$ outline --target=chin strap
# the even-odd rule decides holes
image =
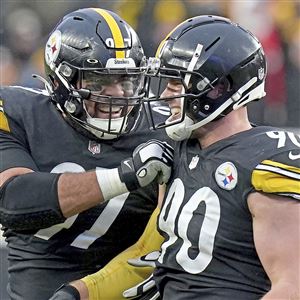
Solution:
[[[186,115],[184,119],[182,122],[169,126],[165,127],[166,132],[169,137],[173,140],[177,141],[181,141],[190,138],[190,137],[192,133],[191,127],[194,123],[194,121],[190,118],[187,116]]]

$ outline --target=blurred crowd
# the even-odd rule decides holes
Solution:
[[[144,47],[147,56],[154,56],[158,44],[173,27],[185,19],[200,14],[213,14],[228,17],[252,31],[262,42],[268,62],[267,93],[265,100],[254,104],[250,110],[250,117],[254,123],[288,127],[300,127],[300,0],[249,0],[239,1],[233,0],[223,1],[211,0],[137,0],[92,1],[66,0],[61,1],[53,0],[1,0],[0,18],[1,22],[0,41],[0,85],[23,85],[37,87],[41,87],[41,82],[32,78],[31,74],[35,73],[43,76],[43,54],[45,42],[50,31],[61,17],[68,12],[82,7],[99,7],[112,10],[118,13],[137,30]]]

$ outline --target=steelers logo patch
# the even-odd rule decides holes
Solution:
[[[53,64],[56,60],[59,54],[61,46],[61,32],[58,30],[57,30],[53,32],[49,38],[46,44],[45,53],[45,59],[47,64],[52,68]]]
[[[215,179],[217,183],[221,188],[226,190],[230,190],[234,189],[237,184],[238,178],[237,170],[234,164],[230,162],[225,162],[218,167],[215,173]]]

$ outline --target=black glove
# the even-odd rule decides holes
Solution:
[[[70,285],[66,285],[64,284],[58,288],[49,300],[80,300],[80,295],[77,289],[74,287]]]
[[[152,182],[152,181],[157,180],[159,184],[167,183],[171,175],[173,160],[174,151],[172,147],[167,143],[156,140],[149,140],[148,142],[140,145],[134,150],[132,158],[125,159],[121,163],[121,165],[118,170],[121,181],[124,182],[128,190],[131,191],[138,189],[138,188],[146,186]]]

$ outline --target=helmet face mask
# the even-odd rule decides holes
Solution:
[[[88,136],[93,135],[97,138],[104,139],[113,139],[131,130],[138,113],[144,93],[144,77],[146,61],[139,39],[133,29],[117,15],[106,10],[89,8],[79,10],[69,14],[58,24],[48,39],[45,50],[45,69],[49,80],[52,84],[52,99],[64,113],[74,127],[82,132],[87,132]]]
[[[166,127],[167,131],[176,133],[177,128],[181,133],[182,138],[178,136],[173,139],[179,140],[188,138],[194,130],[212,121],[218,120],[233,110],[237,109],[251,101],[260,99],[265,95],[264,84],[266,73],[266,63],[262,47],[258,40],[249,32],[227,19],[215,16],[199,16],[183,22],[174,29],[161,44],[157,52],[157,58],[148,59],[155,63],[155,68],[150,66],[147,76],[147,94],[145,102],[146,107],[153,101],[166,101],[172,110],[165,123],[156,124],[151,115],[151,111],[147,108],[147,114],[150,118],[151,128],[157,128]],[[172,99],[172,86],[169,93],[161,92],[168,83],[160,83],[164,80],[170,81],[175,80],[182,84],[182,93],[175,93],[176,100]],[[180,106],[181,112],[179,113],[175,106]],[[182,134],[185,130],[187,134]]]

